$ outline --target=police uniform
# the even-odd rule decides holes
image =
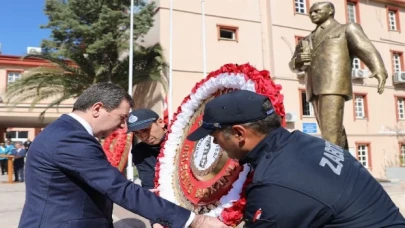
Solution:
[[[250,164],[254,171],[252,184],[247,187],[247,204],[245,214],[245,227],[329,227],[365,227],[369,228],[392,227],[405,227],[405,220],[384,189],[356,159],[348,152],[322,139],[311,136],[298,131],[292,133],[282,128],[273,131],[239,162]]]
[[[156,145],[150,145],[143,142],[137,143],[135,137],[133,137],[132,148],[131,152],[133,157],[132,161],[138,170],[139,178],[141,181],[142,187],[149,189],[154,189],[155,169],[157,161],[157,157],[160,151],[160,144]],[[159,115],[153,111],[148,109],[138,109],[132,112],[131,112],[127,121],[128,129],[128,133],[141,130],[146,128],[159,119]],[[163,136],[162,142],[164,138]]]
[[[405,220],[395,205],[382,187],[361,164],[347,151],[322,139],[305,134],[299,131],[290,132],[281,127],[272,130],[250,151],[239,162],[243,164],[249,164],[253,171],[252,183],[246,188],[246,207],[244,213],[245,228],[306,228],[319,227],[360,228],[405,227]],[[215,131],[227,126],[252,122],[263,119],[275,113],[273,106],[263,111],[263,104],[270,100],[266,97],[246,90],[237,90],[217,97],[206,104],[203,117],[202,125],[187,137],[189,140],[196,141]]]
[[[138,171],[138,174],[142,184],[142,187],[150,189],[154,189],[155,169],[157,161],[157,157],[160,151],[160,145],[156,145],[152,146],[147,144],[142,141],[134,146],[131,152],[133,157],[133,163],[136,167]]]

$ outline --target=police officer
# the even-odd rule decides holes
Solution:
[[[357,160],[348,152],[322,139],[308,135],[296,130],[292,133],[281,127],[281,118],[276,114],[272,105],[268,98],[250,91],[238,90],[220,96],[207,103],[204,112],[202,126],[188,136],[189,140],[196,141],[208,135],[214,136],[214,142],[220,145],[228,154],[229,158],[238,159],[241,164],[249,164],[253,170],[253,180],[246,190],[247,202],[244,217],[246,227],[281,227],[285,228],[332,227],[365,227],[369,228],[392,227],[405,227],[405,220],[397,208],[383,188]]]
[[[127,120],[128,132],[133,132],[135,136],[132,149],[133,163],[137,168],[142,187],[149,189],[154,189],[155,165],[156,167],[157,157],[160,151],[161,145],[167,131],[163,119],[159,117],[159,115],[153,111],[148,109],[139,109],[130,113],[130,114]],[[141,139],[140,143],[136,144],[136,138]]]

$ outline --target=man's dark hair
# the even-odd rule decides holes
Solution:
[[[273,130],[279,127],[281,127],[281,117],[275,113],[271,115],[270,115],[263,119],[257,121],[246,123],[241,125],[247,128],[249,128],[260,134],[264,134],[265,135],[272,131]],[[225,137],[229,137],[231,133],[232,129],[232,126],[228,126],[224,128],[223,127],[222,132],[223,132]],[[268,100],[264,102],[262,106],[263,110],[268,110],[272,108],[273,108],[272,103]]]
[[[93,105],[98,102],[103,103],[105,109],[109,112],[116,108],[120,105],[123,100],[126,100],[129,104],[132,109],[134,105],[134,102],[131,96],[121,87],[115,84],[107,82],[102,82],[91,86],[87,89],[80,95],[76,101],[73,106],[73,111],[85,111],[89,109]]]

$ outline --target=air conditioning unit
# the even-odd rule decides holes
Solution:
[[[397,84],[404,83],[405,83],[405,72],[403,71],[397,71],[399,72],[395,72],[394,75],[393,82]]]
[[[366,70],[358,69],[352,69],[352,78],[354,79],[365,78],[366,76],[367,71]]]
[[[297,119],[297,114],[293,112],[287,112],[285,116],[286,123],[287,122],[292,123],[296,121]]]
[[[42,51],[42,49],[38,47],[27,47],[27,54],[40,54]]]

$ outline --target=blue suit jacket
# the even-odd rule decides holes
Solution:
[[[64,115],[44,129],[30,146],[30,154],[27,158],[26,165],[26,199],[19,226],[23,228],[53,227],[70,228],[88,228],[93,227],[102,228],[113,227],[112,214],[113,202],[152,221],[171,227],[184,227],[186,222],[190,215],[189,211],[159,197],[147,190],[126,179],[117,169],[110,165],[99,142],[85,130],[79,122],[68,115]]]
[[[14,160],[14,168],[17,169],[23,168],[24,166],[25,161],[24,160],[27,152],[26,150],[21,148],[19,152],[18,153],[16,148],[13,148],[10,154],[16,156],[16,158]]]
[[[21,148],[19,152],[18,153],[16,148],[14,148],[12,149],[10,154],[20,158],[25,157],[27,153],[27,151],[28,150]]]

